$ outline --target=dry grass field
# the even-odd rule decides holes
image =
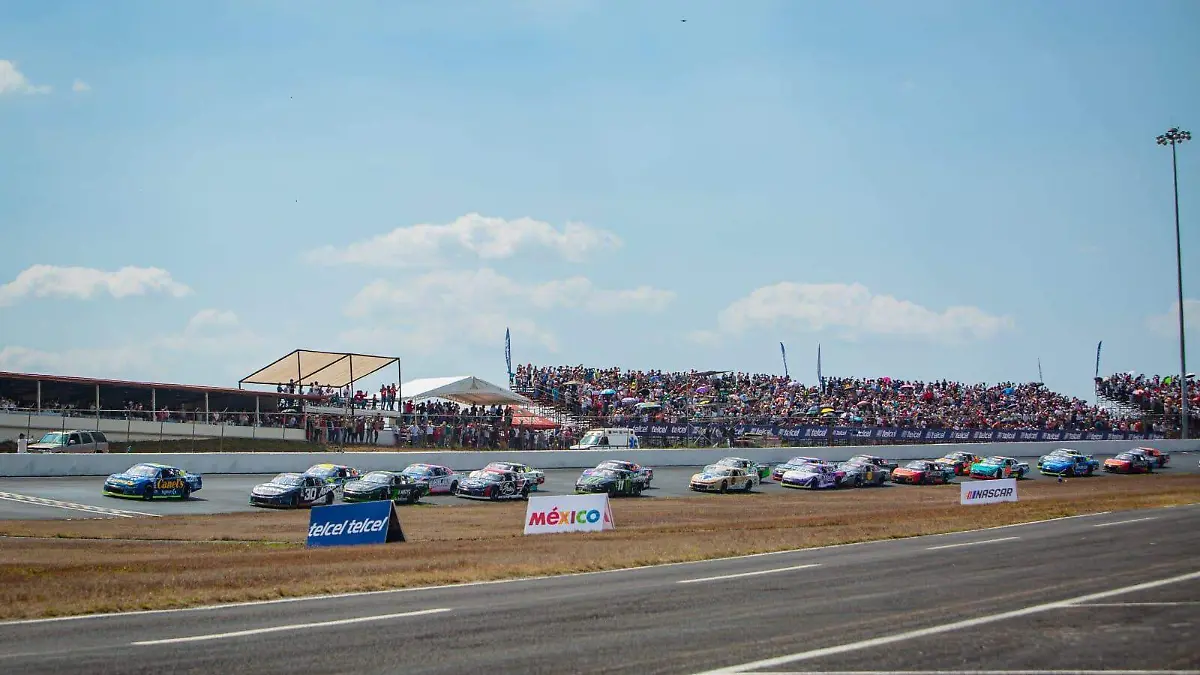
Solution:
[[[0,618],[13,619],[96,612],[167,608],[216,603],[590,571],[955,531],[1094,512],[1200,502],[1200,476],[1157,476],[1118,480],[1077,480],[1023,484],[1019,503],[969,507],[958,505],[958,486],[917,488],[897,487],[848,491],[613,500],[617,531],[595,534],[521,535],[525,503],[400,507],[399,514],[409,542],[391,545],[309,550],[304,547],[307,512],[272,512],[139,519],[0,521]]]

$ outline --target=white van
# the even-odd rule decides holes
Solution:
[[[628,428],[598,428],[587,431],[578,444],[570,446],[570,450],[578,450],[616,448],[635,449],[640,447],[638,439],[634,431]]]
[[[34,453],[107,453],[109,450],[107,437],[101,432],[97,431],[71,430],[70,431],[52,432],[47,433],[35,443],[28,445],[27,452]]]

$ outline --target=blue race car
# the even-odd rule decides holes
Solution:
[[[1050,476],[1090,476],[1100,468],[1100,462],[1092,457],[1076,454],[1060,454],[1052,453],[1039,460],[1039,469],[1042,474]]]
[[[104,483],[103,492],[105,496],[148,500],[173,498],[187,500],[192,493],[202,488],[202,475],[191,474],[179,468],[155,463],[141,463],[133,466],[122,473],[110,475]]]

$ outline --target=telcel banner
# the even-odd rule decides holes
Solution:
[[[965,505],[990,504],[1004,502],[1018,502],[1016,478],[981,481],[968,481],[960,484],[960,504]]]
[[[524,535],[565,532],[579,532],[613,530],[615,526],[607,493],[596,495],[575,495],[530,497],[526,511]]]
[[[307,541],[307,547],[341,546],[403,542],[405,538],[394,505],[391,501],[377,501],[352,504],[341,504],[315,507],[311,509]]]

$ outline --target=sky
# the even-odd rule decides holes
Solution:
[[[1090,398],[1097,342],[1103,340],[1101,372],[1177,373],[1179,368],[1171,158],[1153,139],[1173,125],[1200,132],[1200,89],[1190,84],[1200,53],[1200,4],[1191,1],[897,2],[500,0],[319,2],[314,0],[90,1],[11,0],[0,12],[0,370],[228,386],[295,348],[400,356],[405,379],[466,374],[504,383],[504,334],[511,329],[513,362],[783,373],[779,343],[786,343],[791,377],[815,382],[818,343],[824,375],[1004,382],[1044,380],[1051,389]],[[1178,149],[1184,278],[1193,372],[1200,369],[1200,262],[1200,176],[1199,141]]]

